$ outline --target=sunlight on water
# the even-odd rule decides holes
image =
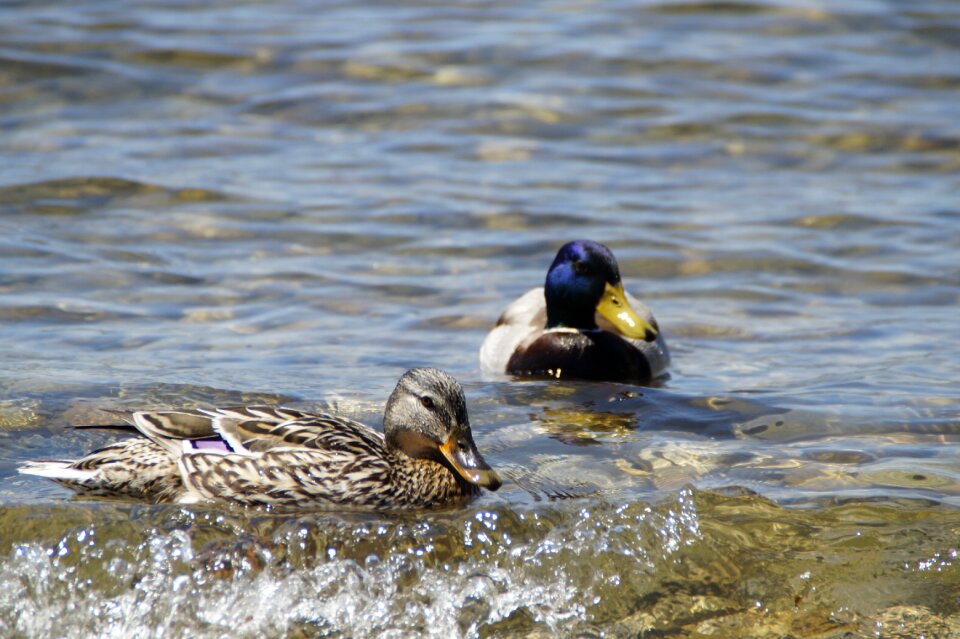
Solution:
[[[674,502],[655,507],[599,503],[574,509],[473,509],[465,513],[396,520],[364,516],[281,517],[152,508],[128,518],[129,510],[100,509],[99,523],[72,527],[54,542],[14,542],[0,575],[7,586],[0,597],[0,610],[16,623],[7,629],[25,636],[50,636],[64,623],[82,632],[108,637],[180,634],[200,627],[212,635],[250,636],[346,633],[356,636],[476,636],[479,632],[512,633],[539,628],[552,634],[611,622],[616,633],[695,627],[707,618],[728,632],[744,627],[785,624],[798,634],[815,626],[846,631],[870,628],[869,604],[888,607],[931,588],[948,588],[955,579],[956,545],[948,531],[929,539],[941,550],[919,561],[902,561],[910,552],[904,532],[919,524],[960,525],[955,513],[917,515],[893,508],[860,505],[832,508],[816,515],[807,511],[789,512],[756,498],[710,496],[682,490]],[[674,591],[678,577],[699,594],[691,599]],[[864,577],[873,584],[869,595],[848,588]],[[796,610],[787,618],[769,613],[787,603]],[[809,552],[831,552],[811,565]],[[879,543],[889,548],[885,557],[872,551]],[[957,625],[960,614],[939,623]],[[769,611],[757,617],[757,604]],[[61,527],[55,514],[48,524]]]
[[[254,637],[266,632],[288,632],[302,625],[325,631],[348,632],[357,636],[410,633],[447,637],[457,627],[466,636],[476,635],[480,627],[524,628],[536,623],[554,631],[585,618],[587,607],[602,605],[622,571],[638,584],[651,579],[655,564],[698,538],[697,515],[689,493],[682,494],[676,504],[659,510],[633,506],[583,508],[574,513],[476,510],[464,516],[437,516],[400,522],[378,519],[350,523],[333,517],[249,520],[210,513],[164,512],[147,518],[167,528],[172,517],[188,527],[170,532],[139,522],[131,526],[117,521],[104,532],[98,524],[73,529],[49,547],[32,541],[14,545],[0,579],[13,587],[5,591],[0,609],[17,620],[15,630],[28,636],[51,635],[61,623],[106,636],[141,636],[161,627],[176,634],[197,626]],[[594,570],[582,570],[584,560],[597,564]]]
[[[78,637],[565,636],[960,637],[956,532],[960,529],[960,343],[955,312],[960,298],[956,55],[960,15],[952,2],[733,2],[356,4],[157,3],[137,0],[117,11],[100,3],[8,3],[0,7],[0,348],[0,637]],[[507,483],[461,510],[395,515],[320,512],[287,514],[85,500],[44,479],[16,474],[23,460],[77,457],[121,435],[64,426],[103,423],[103,408],[179,407],[263,403],[330,409],[377,426],[397,376],[414,365],[439,365],[464,383],[477,445]],[[483,376],[478,346],[508,303],[542,281],[558,246],[573,238],[592,238],[612,247],[628,289],[653,309],[672,352],[670,372],[648,386]]]

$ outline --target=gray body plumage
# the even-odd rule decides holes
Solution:
[[[509,371],[509,362],[516,352],[525,350],[538,339],[552,330],[545,327],[547,315],[543,286],[529,291],[509,305],[499,318],[496,326],[486,337],[481,347],[480,360],[482,370],[488,374],[502,374]],[[648,362],[651,376],[655,377],[663,373],[670,364],[670,354],[663,336],[659,335],[651,342],[623,337],[603,318],[598,315],[595,320],[601,329],[616,335],[636,351]],[[640,316],[651,322],[655,322],[652,311],[635,297],[627,293],[627,300]],[[551,329],[560,332],[576,332],[576,329]]]

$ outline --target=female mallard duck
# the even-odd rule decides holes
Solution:
[[[532,289],[512,303],[500,317],[496,326],[487,336],[481,348],[480,359],[483,370],[492,373],[547,375],[558,378],[567,377],[597,380],[644,382],[661,373],[669,363],[669,353],[651,311],[624,290],[618,265],[612,253],[606,246],[592,241],[580,240],[565,244],[558,252],[547,274],[544,287]]]
[[[186,503],[220,499],[242,504],[288,507],[351,506],[378,509],[423,508],[447,504],[479,493],[479,486],[497,491],[502,481],[481,456],[473,441],[462,387],[453,377],[435,368],[412,369],[403,375],[386,403],[383,433],[343,417],[264,406],[194,411],[135,412],[126,421],[143,436],[112,444],[75,461],[41,461],[24,463],[19,472],[47,477],[73,489],[90,493]]]

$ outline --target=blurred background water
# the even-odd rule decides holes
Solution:
[[[0,7],[0,635],[5,637],[636,636],[960,637],[960,333],[956,310],[960,296],[960,5],[949,0],[538,2],[77,2],[5,2]],[[296,514],[71,499],[69,490],[15,472],[23,459],[79,456],[117,435],[62,427],[96,420],[99,407],[174,407],[257,401],[329,406],[374,424],[398,376],[411,365],[443,366],[465,383],[477,443],[508,483],[462,510],[404,515]],[[669,376],[649,386],[483,378],[476,358],[482,338],[509,301],[541,281],[557,247],[576,237],[600,240],[615,250],[628,288],[654,309],[674,354]]]

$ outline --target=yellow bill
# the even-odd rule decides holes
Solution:
[[[642,339],[648,342],[655,340],[658,334],[658,329],[637,314],[630,306],[621,282],[614,286],[607,282],[602,298],[595,309],[598,313],[609,322],[624,336],[631,339]]]

